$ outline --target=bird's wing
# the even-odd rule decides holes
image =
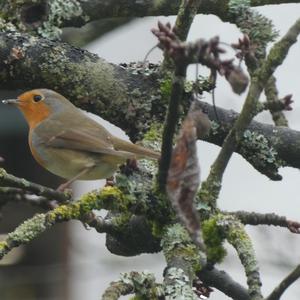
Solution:
[[[113,143],[111,141],[111,136],[107,130],[99,124],[95,122],[84,124],[84,126],[80,127],[80,122],[75,124],[69,128],[65,128],[58,122],[52,121],[35,128],[35,133],[39,138],[40,142],[41,142],[48,146],[56,148],[62,148],[102,154],[106,154],[126,158],[132,158],[132,154],[126,151],[121,151],[115,150]]]

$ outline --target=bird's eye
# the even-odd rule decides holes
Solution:
[[[43,98],[41,95],[34,95],[33,98],[34,101],[37,102],[41,101]]]

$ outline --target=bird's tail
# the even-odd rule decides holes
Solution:
[[[159,152],[149,149],[143,147],[120,139],[114,137],[113,142],[114,148],[117,150],[129,152],[134,154],[138,157],[136,158],[150,158],[156,160],[158,160],[160,157],[160,152]]]

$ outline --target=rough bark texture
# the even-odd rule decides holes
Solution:
[[[138,139],[140,134],[148,129],[153,121],[162,121],[165,108],[160,101],[160,95],[156,93],[159,89],[157,81],[150,76],[145,76],[109,63],[89,52],[60,42],[54,42],[49,40],[15,32],[1,32],[0,37],[0,88],[10,89],[50,88],[57,91],[65,96],[76,105],[86,110],[97,114],[122,128],[134,141]]]
[[[36,38],[25,34],[21,35],[17,32],[1,32],[0,37],[0,88],[18,88],[23,89],[44,87],[56,90],[65,96],[76,105],[100,116],[123,129],[133,141],[139,140],[143,132],[148,130],[153,123],[157,122],[162,123],[166,109],[166,103],[162,102],[163,92],[154,72],[150,75],[137,74],[133,69],[126,70],[122,67],[111,64],[89,52],[64,43],[51,41],[41,38]],[[274,126],[253,121],[248,128],[254,134],[253,138],[263,135],[266,148],[261,149],[267,160],[267,164],[261,164],[261,157],[257,157],[257,149],[247,139],[236,150],[258,170],[272,179],[279,179],[277,169],[281,166],[300,167],[300,132],[287,128]],[[223,126],[214,126],[207,140],[212,143],[221,146],[233,123],[238,116],[235,112],[217,108],[218,117]],[[211,120],[217,120],[213,107],[203,102],[202,107],[207,111]],[[186,107],[190,106],[187,100]],[[269,156],[273,154],[271,161]]]

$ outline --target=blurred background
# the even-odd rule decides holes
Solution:
[[[131,258],[118,257],[109,253],[105,246],[105,236],[84,228],[81,223],[76,221],[65,224],[58,224],[27,246],[16,249],[0,264],[0,300],[92,300],[99,299],[101,294],[111,281],[117,280],[121,272],[148,270],[155,273],[158,280],[162,280],[162,274],[165,263],[162,254],[143,255]],[[253,169],[240,155],[234,155],[225,173],[219,204],[222,209],[231,211],[244,210],[266,213],[274,212],[300,222],[299,198],[298,200],[300,176],[299,170],[288,168],[279,170],[283,177],[282,182],[273,182]],[[156,44],[156,40],[149,30],[156,26],[158,20],[174,24],[175,17],[149,17],[132,20],[121,19],[116,22],[94,22],[80,29],[69,28],[64,31],[63,39],[75,45],[81,46],[111,62],[116,63],[142,61],[150,48]],[[260,265],[264,296],[268,294],[300,261],[300,237],[291,233],[285,229],[264,226],[252,227],[247,226],[247,230],[252,239]],[[21,115],[16,109],[0,104],[0,156],[6,160],[1,164],[9,173],[52,187],[57,187],[60,179],[40,168],[30,155],[27,139],[27,126]],[[286,113],[291,128],[300,130],[300,87],[299,83],[300,47],[299,41],[291,50],[283,66],[279,67],[275,73],[281,97],[293,93],[293,111]],[[241,35],[238,29],[233,25],[221,22],[216,16],[197,16],[192,26],[188,39],[207,38],[219,35],[222,41],[229,44],[236,41]],[[274,6],[267,6],[256,9],[272,20],[282,36],[299,17],[300,3]],[[4,235],[14,229],[18,224],[39,210],[22,204],[9,204],[4,207],[0,224],[0,233]],[[221,78],[217,82],[216,101],[218,106],[240,111],[245,95],[235,96],[226,82]],[[199,141],[199,156],[203,180],[207,176],[211,164],[217,155],[220,147]],[[242,284],[246,284],[245,276],[239,261],[230,245],[226,245],[229,254],[220,268],[225,270]],[[76,196],[99,187],[104,183],[96,182],[76,182],[73,187]],[[300,300],[300,282],[299,280],[283,295],[282,300]],[[152,62],[162,61],[162,52],[156,48],[147,59]],[[21,91],[0,91],[1,99],[14,97]],[[216,300],[230,299],[215,290],[209,299]],[[261,122],[272,123],[270,115],[266,112],[257,117]],[[189,70],[190,79],[195,78],[195,71],[192,66]],[[124,136],[120,129],[112,126],[113,132]],[[206,94],[203,99],[211,103],[211,94]],[[200,69],[200,73],[206,75],[209,71]],[[228,48],[228,56],[234,56],[233,52]]]

